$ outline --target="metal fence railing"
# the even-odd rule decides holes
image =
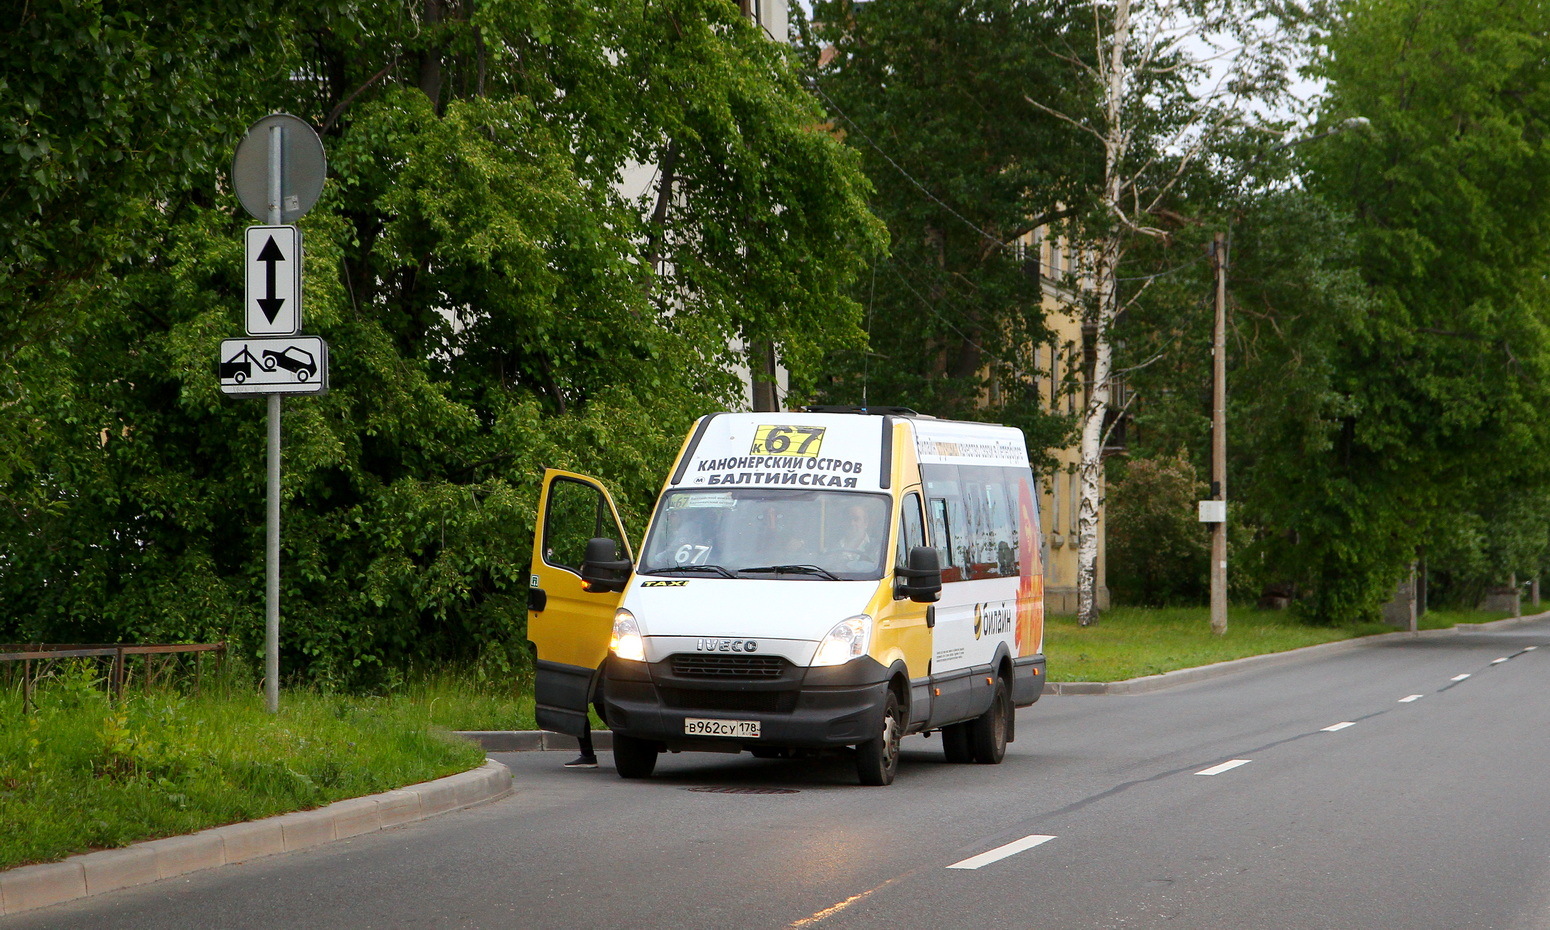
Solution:
[[[141,657],[141,682],[148,691],[159,677],[166,678],[169,674],[170,662],[180,655],[194,655],[196,694],[201,687],[203,654],[214,653],[217,661],[223,661],[227,644],[53,644],[31,643],[26,644],[0,644],[0,663],[21,663],[22,675],[23,709],[25,713],[31,713],[36,680],[35,669],[64,659],[111,659],[107,682],[110,693],[116,700],[121,700],[131,675],[130,659]],[[8,686],[11,682],[16,665],[7,665],[5,677]],[[159,656],[161,668],[156,668]]]

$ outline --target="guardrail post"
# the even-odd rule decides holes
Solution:
[[[32,688],[30,672],[31,661],[28,660],[24,662],[23,683],[24,707],[24,714],[30,714],[32,710]]]

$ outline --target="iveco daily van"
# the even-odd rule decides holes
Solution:
[[[616,769],[624,778],[648,777],[663,751],[718,751],[782,757],[834,749],[851,753],[862,784],[889,785],[897,770],[901,736],[939,730],[948,761],[999,764],[1014,733],[1014,708],[1034,703],[1043,692],[1043,559],[1037,497],[1023,435],[1013,428],[929,418],[900,408],[811,408],[806,412],[713,414],[700,419],[687,438],[661,492],[639,553],[633,552],[611,497],[595,478],[554,470],[545,471],[531,572],[528,629],[537,654],[537,720],[546,729],[580,736],[591,704],[611,729]]]

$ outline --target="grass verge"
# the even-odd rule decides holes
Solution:
[[[476,730],[536,730],[535,705],[531,680],[487,678],[478,667],[451,667],[417,672],[386,701],[418,708],[432,726],[451,731]],[[594,728],[601,725],[594,719]]]
[[[1049,680],[1059,682],[1113,682],[1257,655],[1286,651],[1311,645],[1395,631],[1393,627],[1380,623],[1312,627],[1284,611],[1264,611],[1249,607],[1231,607],[1225,636],[1211,634],[1208,608],[1149,608],[1117,607],[1105,612],[1096,626],[1079,627],[1074,616],[1052,615],[1047,619],[1045,637]],[[1509,611],[1444,610],[1427,612],[1417,625],[1422,629],[1442,629],[1465,623],[1480,623],[1507,618]]]
[[[54,860],[76,853],[320,806],[338,800],[380,792],[474,768],[484,759],[482,749],[441,733],[424,704],[409,699],[347,697],[300,690],[284,692],[279,715],[266,713],[261,695],[249,687],[213,687],[199,697],[168,692],[135,695],[115,704],[102,692],[92,667],[62,667],[39,687],[36,712],[24,715],[20,695],[13,689],[0,695],[0,836],[0,868]]]

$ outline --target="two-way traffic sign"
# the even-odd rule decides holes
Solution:
[[[296,226],[251,226],[246,229],[245,250],[245,326],[247,334],[257,336],[294,335],[301,331],[301,236]]]

